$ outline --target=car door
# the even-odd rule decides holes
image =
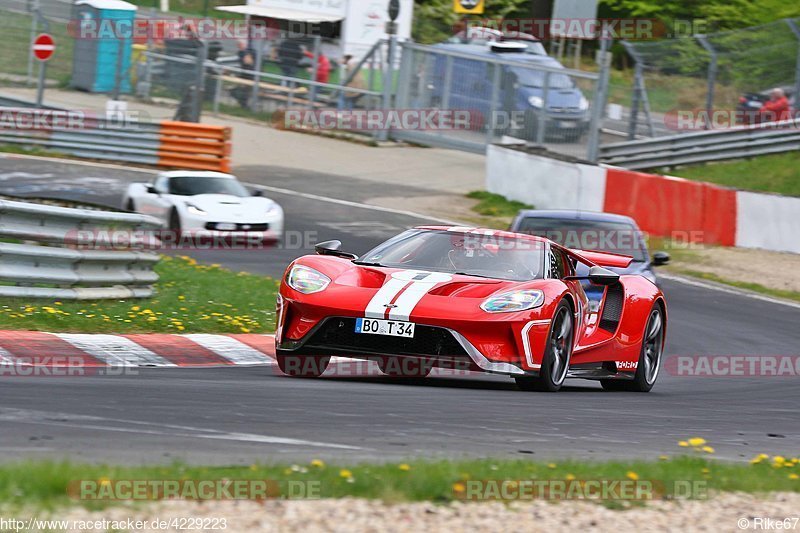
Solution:
[[[138,211],[145,214],[167,221],[170,211],[172,207],[172,203],[168,196],[168,178],[164,176],[158,176],[153,183],[152,187],[156,192],[146,192],[141,199],[137,200]]]

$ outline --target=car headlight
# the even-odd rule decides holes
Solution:
[[[188,214],[189,213],[195,215],[207,215],[206,211],[203,210],[193,204],[187,202],[186,205]]]
[[[521,311],[532,309],[541,306],[544,302],[544,293],[540,290],[522,290],[507,292],[492,296],[486,299],[480,306],[482,310],[491,313],[497,313]]]
[[[533,107],[538,108],[542,108],[544,104],[544,99],[538,96],[530,96],[528,99],[529,104]]]
[[[321,291],[325,289],[332,280],[328,277],[315,269],[301,265],[295,265],[289,272],[286,277],[286,281],[289,286],[295,290],[304,294],[309,294]]]
[[[585,97],[581,96],[578,107],[580,111],[584,111],[588,110],[589,106],[589,102],[588,101]]]

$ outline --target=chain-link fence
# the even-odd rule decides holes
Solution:
[[[624,42],[625,49],[635,62],[633,73],[612,77],[610,103],[620,105],[620,123],[628,137],[672,135],[700,127],[715,128],[715,121],[731,125],[760,121],[759,112],[773,88],[781,88],[796,108],[800,87],[800,19],[786,19],[764,25],[712,34],[690,36],[651,42]],[[678,112],[695,117],[683,128],[675,121]]]
[[[433,112],[445,111],[453,114],[453,123],[437,129],[402,130],[392,133],[397,137],[413,141],[480,152],[484,152],[486,144],[515,139],[543,146],[552,151],[580,158],[587,158],[593,115],[593,101],[599,74],[566,69],[550,57],[521,52],[503,53],[484,46],[438,45],[429,48],[406,42],[403,46],[396,106],[399,110],[429,110]]]

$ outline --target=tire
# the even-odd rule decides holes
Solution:
[[[377,361],[378,366],[383,374],[393,377],[406,377],[423,378],[428,376],[432,370],[432,363],[423,359],[418,359],[395,357],[386,357]]]
[[[169,224],[169,230],[174,234],[176,241],[179,240],[182,234],[182,229],[181,225],[180,216],[174,207],[170,213]]]
[[[306,378],[315,378],[319,377],[324,373],[328,366],[331,358],[327,356],[304,356],[277,354],[276,357],[279,369],[288,376]]]
[[[526,391],[556,392],[561,388],[567,376],[574,343],[574,318],[571,307],[566,300],[562,300],[554,312],[546,350],[538,377],[514,377],[519,388]]]
[[[649,392],[657,380],[663,353],[665,334],[664,323],[664,313],[660,304],[656,303],[650,312],[645,330],[636,371],[632,380],[602,380],[601,385],[606,390],[616,391]]]

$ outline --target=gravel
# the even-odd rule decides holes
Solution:
[[[142,520],[181,518],[226,518],[226,532],[275,531],[376,532],[445,532],[465,530],[498,532],[584,530],[616,532],[681,531],[740,531],[739,519],[748,519],[748,529],[757,530],[755,517],[779,519],[800,515],[800,493],[773,493],[761,496],[739,493],[723,493],[706,500],[656,501],[622,510],[613,510],[591,502],[567,502],[553,503],[545,501],[514,502],[507,504],[497,502],[436,504],[427,502],[391,504],[378,501],[352,498],[296,501],[219,501],[207,502],[166,501],[139,508],[114,508],[92,512],[76,507],[53,518],[72,520],[123,520],[129,517]],[[149,528],[138,531],[181,531],[177,528],[168,529]]]

